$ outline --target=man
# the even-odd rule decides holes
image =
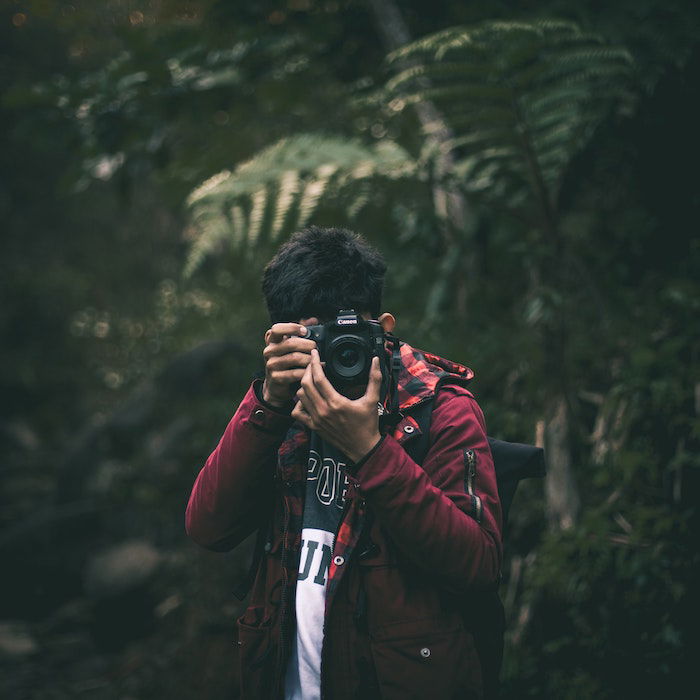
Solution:
[[[265,378],[254,382],[196,480],[187,508],[186,529],[201,546],[220,551],[231,549],[259,527],[266,538],[248,607],[238,622],[242,697],[294,700],[322,698],[481,698],[481,670],[464,605],[472,592],[495,585],[501,564],[501,512],[482,412],[465,384],[473,375],[469,369],[402,343],[396,352],[398,384],[393,390],[400,410],[393,423],[379,420],[393,397],[383,396],[379,357],[373,358],[366,387],[338,391],[328,380],[314,341],[306,337],[306,327],[334,319],[342,309],[354,309],[366,319],[377,319],[386,333],[394,331],[395,317],[380,311],[385,264],[379,254],[357,235],[345,230],[313,227],[292,236],[267,266],[262,285],[273,325],[265,335]],[[408,454],[416,440],[426,440],[414,415],[431,406],[426,454],[419,465]]]

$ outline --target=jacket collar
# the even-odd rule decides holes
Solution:
[[[474,372],[469,368],[431,353],[414,348],[406,343],[400,342],[401,365],[398,378],[399,411],[403,411],[434,396],[440,384],[448,382],[465,385],[474,377]],[[305,482],[306,464],[308,457],[308,430],[298,423],[293,423],[278,452],[279,468],[284,480],[289,480],[293,483]]]
[[[470,368],[443,358],[437,355],[414,348],[403,341],[400,345],[401,363],[398,380],[398,389],[399,409],[404,410],[434,395],[439,384],[449,380],[464,385],[474,377],[474,373]]]

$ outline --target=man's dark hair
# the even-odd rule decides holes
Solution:
[[[375,319],[380,312],[383,283],[386,265],[380,253],[359,235],[345,229],[312,226],[294,234],[279,250],[265,268],[262,281],[262,288],[272,323],[294,321],[315,316],[324,321],[333,318],[339,310],[353,308],[357,313],[369,311]]]

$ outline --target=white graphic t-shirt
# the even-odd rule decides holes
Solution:
[[[341,519],[348,484],[345,471],[348,460],[338,451],[312,432],[311,438],[306,488],[298,579],[295,600],[297,631],[287,669],[285,683],[285,700],[320,700],[320,673],[324,618],[326,586],[335,535]]]

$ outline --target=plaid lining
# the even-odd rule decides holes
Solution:
[[[282,568],[282,584],[280,617],[281,633],[279,653],[280,668],[283,668],[291,649],[292,639],[291,635],[292,629],[291,621],[294,617],[294,595],[298,572],[298,564],[302,530],[306,472],[307,468],[309,435],[305,428],[295,423],[288,431],[286,436],[278,451],[278,478],[282,483],[282,492],[284,511],[281,564]]]
[[[285,481],[292,479],[295,475],[299,479],[306,470],[305,465],[300,475],[296,473],[299,467],[306,458],[308,454],[308,446],[309,436],[307,431],[298,424],[294,424],[288,431],[278,451],[278,462],[280,475]]]
[[[326,594],[325,614],[327,616],[343,573],[346,570],[361,533],[366,510],[364,500],[352,499],[345,513],[335,539],[333,554],[329,570]],[[335,563],[340,561],[339,557],[342,557],[342,563]]]
[[[441,358],[436,355],[413,348],[406,343],[402,343],[400,347],[402,367],[399,373],[398,387],[399,405],[401,410],[409,408],[425,398],[433,395],[438,383],[443,379],[450,376],[456,376],[463,381],[470,381],[474,375],[473,371],[466,366]]]
[[[278,452],[279,475],[284,487],[284,500],[286,505],[285,516],[286,521],[283,525],[286,536],[283,542],[282,560],[283,568],[289,573],[287,584],[291,586],[295,584],[298,565],[298,557],[301,541],[305,484],[308,456],[308,432],[300,426],[294,425],[289,430],[285,439]]]

